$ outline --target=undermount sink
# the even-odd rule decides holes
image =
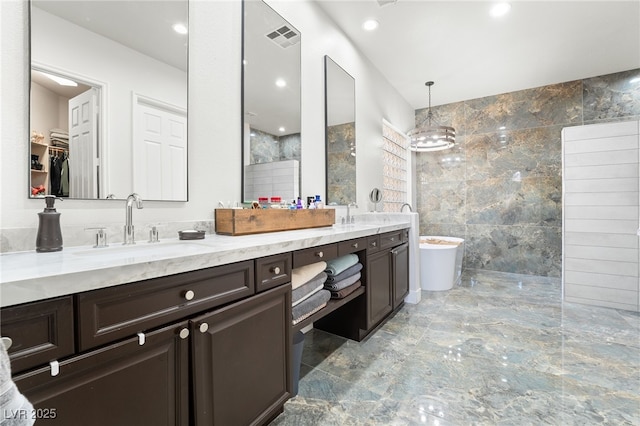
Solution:
[[[175,241],[171,242],[149,243],[144,243],[132,245],[125,245],[115,244],[108,247],[100,248],[93,248],[74,252],[74,255],[88,257],[101,258],[146,257],[158,258],[161,257],[174,257],[202,252],[207,246],[203,244],[196,243],[192,241]]]

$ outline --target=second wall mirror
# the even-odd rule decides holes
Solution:
[[[328,56],[325,56],[325,116],[326,126],[325,130],[326,148],[326,186],[327,190],[326,203],[333,205],[345,205],[356,201],[356,140],[355,99],[355,79]]]
[[[301,100],[300,96],[301,52],[301,36],[298,30],[262,1],[245,0],[243,4],[244,10],[243,33],[243,125],[242,197],[244,201],[257,201],[262,198],[290,201],[300,196]]]

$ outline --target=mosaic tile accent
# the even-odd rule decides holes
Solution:
[[[607,121],[620,121],[640,118],[640,82],[632,83],[632,79],[640,77],[640,68],[604,76],[557,84],[434,107],[432,111],[437,122],[444,125],[453,125],[457,132],[457,146],[450,151],[416,154],[417,210],[420,215],[420,235],[448,235],[465,238],[469,244],[463,267],[560,277],[562,204],[561,193],[561,132],[564,127]],[[426,121],[427,109],[416,110],[416,126]]]

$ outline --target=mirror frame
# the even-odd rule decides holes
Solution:
[[[325,54],[324,59],[324,75],[325,85],[324,89],[325,101],[325,107],[324,111],[325,119],[325,201],[326,205],[344,205],[357,201],[357,188],[356,181],[357,171],[355,162],[357,150],[356,125],[356,93],[355,78],[329,56]],[[345,204],[340,204],[330,199],[330,153],[329,146],[330,142],[329,138],[330,118],[330,110],[329,66],[330,64],[343,73],[345,78],[350,78],[353,84],[352,98],[353,110],[353,140],[350,154],[354,156],[353,175],[353,200],[345,200]]]
[[[32,10],[35,6],[33,0],[29,0],[27,7],[28,65],[29,75],[27,88],[28,110],[26,116],[26,121],[28,132],[27,142],[28,146],[27,171],[27,199],[39,199],[43,195],[32,195],[32,179],[31,166],[32,144],[31,140],[32,130],[37,130],[31,128],[32,105],[32,81],[31,74],[34,70],[49,72],[54,75],[64,75],[81,84],[88,85],[99,90],[108,89],[110,85],[99,78],[92,78],[92,82],[85,81],[85,78],[80,76],[73,72],[57,70],[55,66],[34,62],[32,51],[33,39],[32,29],[33,25],[33,15]],[[189,115],[189,67],[190,33],[184,34],[186,47],[185,66],[185,106],[184,110],[185,126],[185,174],[184,178],[185,186],[184,199],[161,199],[145,198],[145,201],[178,202],[183,203],[189,201],[189,133],[188,129]],[[109,150],[105,147],[111,141],[105,137],[107,127],[102,117],[98,121],[100,128],[98,132],[98,152],[102,156]],[[128,194],[122,194],[122,198],[111,197],[107,196],[99,198],[64,197],[71,200],[124,200]],[[100,111],[106,111],[108,93],[100,93],[98,103]],[[190,7],[189,0],[185,0],[186,13],[184,22],[189,28],[189,13]],[[134,191],[134,168],[133,148],[131,148],[132,175],[131,180],[131,191]],[[111,171],[99,171],[98,185]],[[145,98],[135,91],[133,93],[134,98],[138,97]],[[166,103],[167,110],[171,110],[173,106]],[[158,105],[164,104],[160,101],[151,100]],[[132,128],[137,127],[132,122]],[[46,180],[51,179],[48,174]],[[93,31],[85,28],[86,31]],[[49,164],[44,167],[49,168]]]

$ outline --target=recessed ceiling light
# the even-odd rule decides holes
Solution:
[[[637,77],[632,79],[629,82],[632,84],[636,83],[640,83],[640,77]]]
[[[275,81],[276,86],[283,88],[281,87],[286,87],[287,84],[285,80],[281,78],[280,78]]]
[[[285,128],[283,127],[279,127],[279,129],[277,129],[281,132],[284,132],[285,130]]]
[[[373,19],[367,19],[362,25],[363,29],[364,29],[367,31],[372,31],[378,28],[379,24],[379,23],[377,20]]]
[[[173,30],[179,34],[186,34],[188,33],[188,29],[187,28],[184,24],[180,23],[177,23],[172,26]]]
[[[510,11],[511,7],[510,3],[503,2],[501,3],[497,3],[493,5],[490,11],[491,16],[496,17],[500,17],[505,15]]]

